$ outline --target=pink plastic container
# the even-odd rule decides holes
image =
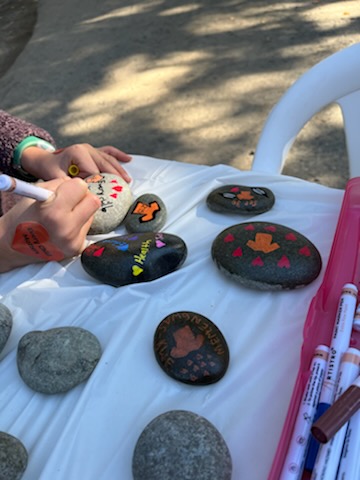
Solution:
[[[360,176],[349,181],[347,185],[331,250],[323,281],[310,305],[304,326],[300,365],[290,404],[268,480],[278,480],[282,470],[300,403],[307,380],[310,373],[309,369],[314,350],[320,344],[330,344],[336,314],[342,288],[345,283],[353,283],[360,289]],[[360,349],[360,332],[353,331],[350,345]],[[310,475],[306,471],[301,479],[309,479]]]

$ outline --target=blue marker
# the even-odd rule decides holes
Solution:
[[[342,355],[349,347],[357,300],[358,288],[354,285],[348,282],[342,289],[333,330],[330,348],[329,358],[326,370],[323,384],[315,417],[314,422],[333,404],[335,395],[337,379]],[[309,448],[305,465],[305,470],[312,471],[314,466],[319,447],[319,442],[312,437],[309,444]]]

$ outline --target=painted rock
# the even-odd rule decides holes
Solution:
[[[132,465],[133,476],[134,480],[195,480],[230,480],[232,473],[232,462],[229,450],[220,432],[205,418],[189,411],[175,410],[161,414],[150,422],[142,432],[136,444],[133,456]]]
[[[119,176],[107,173],[95,174],[85,179],[89,189],[92,193],[99,197],[101,201],[101,206],[97,211],[94,216],[93,222],[89,231],[89,235],[108,233],[118,227],[125,217],[133,200],[131,190],[128,184]]]
[[[81,256],[82,265],[85,271],[100,282],[118,287],[129,284],[150,281],[168,274],[180,267],[186,259],[187,247],[182,239],[174,235],[163,233],[156,233],[148,232],[118,236],[96,242],[85,249]]]
[[[97,338],[89,331],[76,327],[60,327],[42,331],[33,331],[26,334],[19,341],[17,353],[17,364],[20,375],[25,383],[34,390],[42,393],[53,394],[65,392],[86,380],[94,370],[101,356],[101,347]]]
[[[233,213],[243,215],[254,215],[266,212],[271,209],[274,204],[275,200],[274,194],[270,189],[262,187],[254,187],[235,185],[226,185],[216,189],[209,194],[206,201],[209,208],[215,212],[226,213]]]
[[[22,442],[15,437],[5,432],[0,432],[0,479],[7,480],[20,480],[28,464],[28,453]]]
[[[220,271],[244,286],[264,290],[271,290],[292,289],[306,285],[313,281],[319,275],[322,264],[320,254],[314,245],[305,237],[296,231],[284,226],[273,223],[261,222],[250,222],[235,225],[226,229],[217,236],[212,245],[212,257]]]
[[[167,215],[166,208],[162,200],[156,194],[144,194],[137,198],[130,208],[124,220],[124,224],[128,232],[132,233],[135,232],[147,232],[151,231],[153,232],[160,231],[166,222]]]
[[[13,322],[12,319],[12,315],[10,311],[5,305],[1,304],[0,305],[0,352],[2,351],[10,335],[10,334],[12,327]]]
[[[217,382],[225,375],[229,362],[229,350],[224,337],[216,325],[205,317],[197,313],[184,311],[173,313],[164,318],[157,328],[154,337],[154,350],[157,361],[163,370],[171,377],[185,383],[195,385],[205,385]]]

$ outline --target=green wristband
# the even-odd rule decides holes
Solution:
[[[13,168],[23,177],[28,180],[34,180],[35,178],[23,169],[21,163],[21,157],[25,149],[29,147],[35,147],[52,152],[55,151],[55,147],[48,142],[40,138],[33,136],[28,136],[17,145],[13,153],[13,157],[12,164]]]

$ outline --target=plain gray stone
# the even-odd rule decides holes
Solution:
[[[9,338],[13,323],[11,311],[4,305],[0,303],[0,354],[3,349],[8,339]]]
[[[34,390],[42,393],[51,394],[62,393],[67,391],[86,380],[94,370],[101,356],[101,347],[97,338],[89,331],[76,327],[62,327],[41,331],[32,331],[23,336],[18,344],[17,357],[17,364],[20,375],[25,383]]]
[[[22,443],[16,437],[4,432],[0,432],[0,480],[20,480],[27,466],[28,460],[28,454],[26,449]]]
[[[125,217],[133,201],[132,193],[129,184],[118,175],[106,173],[91,175],[84,180],[88,183],[89,190],[101,200],[101,207],[95,213],[92,224],[89,231],[89,235],[109,233],[119,226]]]
[[[230,480],[232,472],[232,462],[229,450],[221,434],[208,420],[192,412],[180,410],[173,410],[160,415],[150,422],[140,435],[134,450],[132,466],[134,480]]]

